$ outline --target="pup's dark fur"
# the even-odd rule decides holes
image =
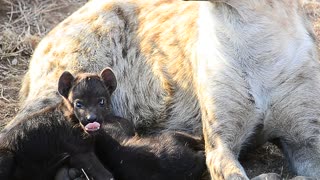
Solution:
[[[58,168],[65,164],[78,168],[83,168],[89,175],[95,179],[109,179],[113,178],[110,172],[104,168],[94,153],[94,145],[95,137],[91,135],[93,131],[86,131],[85,125],[94,121],[101,123],[104,117],[108,116],[110,111],[106,104],[109,104],[111,94],[115,88],[116,82],[114,75],[110,69],[106,69],[102,71],[100,76],[89,74],[81,74],[75,78],[68,72],[63,73],[60,78],[58,91],[64,98],[64,102],[57,107],[51,107],[26,117],[18,124],[1,136],[0,143],[0,180],[12,180],[29,179],[36,180],[53,179]],[[76,103],[82,102],[82,107],[74,108]]]
[[[205,159],[203,151],[199,151],[203,148],[203,143],[198,139],[186,134],[178,132],[167,132],[156,136],[141,138],[136,136],[131,138],[128,138],[120,142],[117,141],[106,133],[101,133],[97,139],[96,144],[96,154],[103,163],[112,173],[116,179],[127,180],[162,180],[166,179],[171,180],[191,180],[200,179],[205,169]]]

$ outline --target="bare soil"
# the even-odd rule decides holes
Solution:
[[[11,119],[13,118],[19,109],[18,93],[20,88],[22,78],[28,67],[29,59],[32,54],[34,49],[43,36],[51,29],[69,15],[84,4],[87,0],[0,0],[0,129]],[[280,151],[276,146],[268,143],[262,147],[250,153],[241,161],[250,177],[256,176],[262,173],[275,172],[282,175],[286,179],[294,176],[290,171],[288,165]],[[310,18],[311,18],[317,38],[320,39],[320,0],[304,0],[304,8]]]

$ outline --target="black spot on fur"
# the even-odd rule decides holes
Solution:
[[[122,50],[122,56],[125,60],[127,56],[127,51],[124,47]]]

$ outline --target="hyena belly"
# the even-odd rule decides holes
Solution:
[[[35,51],[30,64],[29,70],[24,79],[21,96],[27,106],[30,101],[39,98],[49,98],[57,99],[56,92],[57,80],[60,74],[65,70],[75,73],[82,72],[98,72],[107,66],[113,68],[119,85],[112,98],[112,106],[115,114],[129,119],[134,122],[138,131],[145,132],[158,131],[164,129],[171,129],[187,131],[197,134],[201,134],[201,128],[199,108],[193,88],[191,60],[196,30],[197,4],[178,1],[170,1],[166,2],[160,1],[125,1],[103,2],[96,0],[88,3],[60,24],[42,40]],[[177,5],[181,8],[176,9]]]

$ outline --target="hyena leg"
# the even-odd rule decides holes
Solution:
[[[283,151],[294,171],[299,175],[315,177],[320,177],[320,82],[316,79],[320,77],[320,72],[316,74],[312,70],[308,70],[299,74],[296,78],[292,78],[279,86],[275,94],[280,94],[277,96],[273,96],[272,107],[273,120],[267,124],[269,133],[276,134],[280,139]]]
[[[210,78],[205,78],[199,79],[198,90],[198,97],[200,102],[202,117],[203,131],[205,143],[206,158],[206,162],[212,179],[248,179],[244,170],[238,161],[238,157],[242,147],[248,139],[260,122],[258,120],[258,114],[255,109],[255,104],[251,96],[248,91],[248,86],[244,79],[239,76],[238,77],[234,77],[235,72],[231,78],[228,74],[220,74]],[[210,79],[210,82],[202,81],[205,79]]]
[[[310,138],[305,138],[305,140],[300,142],[297,142],[288,140],[288,138],[284,138],[281,142],[282,149],[292,168],[295,173],[301,176],[304,176],[316,178],[320,177],[320,154],[319,149],[320,151],[319,142],[319,138],[317,138],[317,140]],[[317,141],[317,145],[313,142]]]

